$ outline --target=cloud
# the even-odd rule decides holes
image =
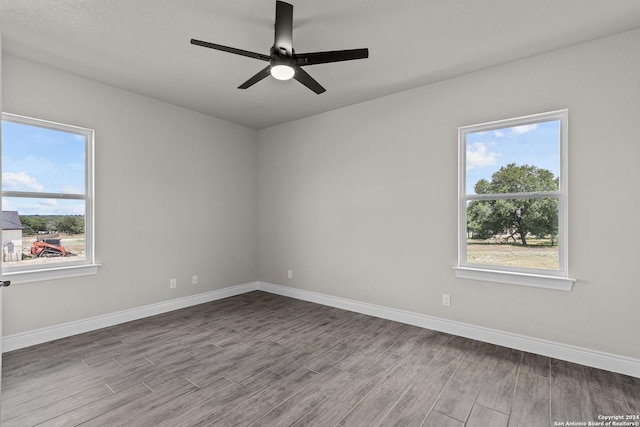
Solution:
[[[466,155],[466,165],[467,171],[477,167],[481,167],[488,166],[496,164],[498,154],[494,152],[489,151],[486,143],[480,142],[475,142],[467,146]]]
[[[44,187],[37,182],[37,179],[29,175],[25,172],[7,172],[2,174],[2,186],[4,191],[29,191],[40,192],[44,191]]]
[[[504,137],[505,134],[501,131],[494,131],[494,137],[499,138]]]
[[[73,186],[64,186],[61,188],[61,192],[63,193],[72,194],[83,194],[82,188],[81,190],[80,188]]]
[[[3,210],[9,210],[18,211],[20,215],[78,215],[82,216],[85,215],[85,208],[83,203],[71,204],[66,203],[62,200],[56,199],[38,199],[16,198],[2,198]]]
[[[6,211],[13,211],[18,210],[18,208],[17,210],[12,202],[5,198],[2,198],[2,209]]]
[[[514,133],[519,134],[523,134],[534,130],[537,128],[537,124],[533,124],[517,126],[511,128]]]

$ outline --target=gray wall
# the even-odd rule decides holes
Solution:
[[[608,352],[640,359],[637,337],[640,265],[640,230],[634,223],[640,209],[638,194],[640,149],[636,124],[640,111],[640,30],[501,66],[257,132],[12,57],[3,57],[4,111],[96,129],[96,191],[97,257],[103,266],[97,276],[26,284],[4,289],[4,336],[258,280]],[[456,264],[457,214],[457,130],[459,126],[563,108],[569,108],[570,271],[578,281],[572,293],[456,279],[450,268]],[[439,299],[444,292],[452,294],[452,307],[442,307]],[[193,273],[200,276],[197,288],[187,283]],[[168,280],[176,276],[179,288],[170,291]],[[287,269],[294,270],[294,279],[287,279]],[[209,224],[198,230],[191,224]]]
[[[4,290],[4,336],[100,315],[257,280],[256,255],[256,131],[54,70],[11,56],[5,56],[3,63],[4,111],[95,129],[96,237],[97,261],[103,264],[98,275],[78,278],[15,285]],[[170,277],[179,280],[177,289],[169,289]],[[199,275],[199,285],[191,285],[192,274]]]
[[[638,194],[640,149],[637,124],[640,113],[640,31],[635,31],[512,63],[264,130],[259,133],[259,243],[259,280],[330,295],[450,319],[509,332],[639,358],[638,338],[640,287],[640,229],[636,223],[640,206]],[[571,276],[578,280],[572,292],[558,291],[456,279],[451,269],[457,262],[457,130],[460,126],[554,110],[569,108],[569,265]],[[441,293],[451,293],[451,308],[441,306]],[[287,269],[293,269],[294,279],[287,279]]]

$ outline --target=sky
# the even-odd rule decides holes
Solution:
[[[515,163],[520,166],[524,164],[550,170],[557,178],[560,170],[560,120],[554,120],[533,124],[489,130],[466,134],[466,194],[475,194],[474,186],[481,179],[485,179],[490,182],[492,175],[502,167],[510,163]]]
[[[2,191],[32,191],[36,192],[81,194],[85,193],[85,135],[72,133],[6,121],[2,121]],[[17,210],[20,215],[84,215],[84,200],[2,197],[2,210]]]

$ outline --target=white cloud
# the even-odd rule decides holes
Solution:
[[[80,188],[73,186],[63,186],[61,189],[62,194],[63,193],[72,194],[83,194],[83,192]]]
[[[514,133],[519,134],[523,134],[534,130],[537,128],[537,124],[533,124],[517,126],[511,128]]]
[[[467,146],[466,155],[466,166],[468,171],[476,167],[480,167],[494,165],[496,164],[498,154],[494,152],[489,151],[486,143],[480,142],[476,142]]]
[[[14,206],[8,199],[2,198],[2,209],[6,211],[13,211],[17,210]]]
[[[504,137],[504,133],[501,131],[494,131],[494,137],[499,138]]]
[[[11,198],[7,199],[3,198],[3,210],[13,210],[18,211],[20,215],[85,215],[84,204],[74,204],[60,203],[62,200],[50,199],[35,199]]]
[[[44,191],[44,187],[37,182],[37,179],[29,175],[25,172],[8,172],[2,174],[2,178],[3,190],[10,191],[29,191],[40,192]]]

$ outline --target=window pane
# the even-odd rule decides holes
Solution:
[[[3,259],[6,267],[25,267],[44,264],[85,261],[86,257],[85,226],[85,200],[46,199],[11,197],[2,197],[2,226]]]
[[[23,191],[45,193],[85,194],[85,174],[86,138],[84,134],[64,131],[3,120],[2,125],[2,191]]]
[[[15,279],[17,283],[31,281],[47,280],[51,271],[52,277],[69,277],[87,272],[94,273],[98,269],[85,270],[84,266],[94,266],[93,241],[93,130],[74,126],[3,113],[2,118],[2,259],[2,271]],[[76,270],[72,268],[53,271],[54,268],[62,267],[84,267]]]
[[[467,206],[467,216],[466,263],[508,267],[559,270],[558,223],[558,200],[554,198],[524,198],[518,199],[479,200],[469,202]]]
[[[557,191],[559,186],[561,130],[560,120],[552,120],[523,125],[465,133],[466,194],[511,193],[549,191]]]

